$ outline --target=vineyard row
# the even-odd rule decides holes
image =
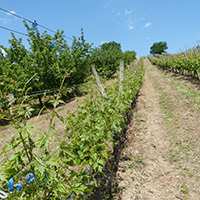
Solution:
[[[129,106],[139,91],[142,81],[144,70],[141,62],[137,67],[131,66],[125,69],[124,80],[121,82],[122,86],[120,91],[119,86],[121,80],[113,81],[113,83],[105,88],[105,96],[101,95],[98,89],[94,89],[86,95],[84,100],[79,102],[77,111],[73,113],[67,112],[66,117],[61,117],[55,108],[62,102],[60,94],[60,90],[55,98],[50,101],[54,107],[49,115],[49,130],[43,134],[37,135],[32,124],[27,123],[27,112],[32,112],[31,108],[25,112],[21,110],[20,104],[19,108],[18,116],[10,116],[15,128],[15,134],[8,145],[5,146],[2,153],[6,152],[11,148],[14,152],[1,166],[0,172],[1,182],[1,190],[6,192],[6,187],[9,179],[13,178],[15,184],[21,181],[25,176],[31,172],[34,176],[35,180],[29,183],[24,183],[26,187],[22,190],[18,192],[9,193],[8,199],[20,198],[27,199],[65,199],[71,195],[77,199],[85,199],[84,194],[91,195],[93,190],[99,186],[99,181],[95,174],[107,175],[104,169],[112,171],[113,166],[108,167],[108,161],[114,156],[113,152],[119,144],[122,130],[126,127],[127,123],[126,113],[131,112]],[[54,118],[58,118],[65,128],[65,133],[62,137],[56,132]],[[51,141],[57,141],[52,149],[50,145]],[[17,148],[22,145],[24,148]],[[33,138],[37,138],[35,141]]]

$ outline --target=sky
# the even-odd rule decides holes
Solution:
[[[200,0],[0,0],[1,8],[8,10],[27,19],[34,20],[39,24],[54,30],[64,30],[65,35],[71,38],[73,36],[79,37],[81,34],[81,28],[83,28],[86,42],[95,44],[94,47],[97,47],[103,43],[113,41],[120,43],[123,51],[136,51],[137,57],[149,55],[150,49],[154,42],[166,41],[168,46],[167,53],[177,53],[180,48],[195,46],[196,41],[200,40]],[[21,32],[26,33],[26,29],[21,19],[6,13],[0,10],[0,26],[16,30]],[[0,45],[9,46],[8,40],[12,38],[9,31],[0,28]],[[19,34],[14,34],[18,38],[22,38],[23,43],[28,49],[27,37]],[[38,27],[41,32],[45,30]],[[52,31],[47,33],[53,35]],[[70,46],[71,41],[67,40]]]

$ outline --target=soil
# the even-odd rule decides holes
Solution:
[[[121,158],[118,169],[116,178],[118,192],[113,199],[130,200],[128,199],[139,200],[166,200],[179,199],[184,200],[189,199],[193,200],[200,199],[200,147],[200,117],[199,106],[194,103],[191,98],[186,98],[175,86],[170,83],[166,77],[175,75],[160,71],[147,60],[144,61],[146,72],[144,78],[144,83],[140,91],[134,111],[134,115],[131,123],[128,128],[126,135],[127,139]],[[180,83],[185,83],[197,93],[199,99],[200,95],[199,87],[186,80],[179,78]],[[130,159],[122,159],[127,156]]]

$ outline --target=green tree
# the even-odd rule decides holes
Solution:
[[[26,70],[27,63],[29,59],[28,60],[28,56],[29,52],[25,49],[25,47],[22,43],[22,39],[16,39],[16,38],[12,32],[11,36],[13,37],[9,41],[10,47],[6,48],[2,46],[0,47],[6,52],[6,56],[1,56],[0,65],[1,72],[0,73],[1,91],[4,95],[5,96],[11,93],[16,95],[17,91],[21,88],[22,88],[24,84],[24,80],[25,80],[27,75]]]
[[[24,24],[27,29],[28,35],[29,48],[27,50],[22,43],[22,39],[17,39],[13,33],[11,33],[12,38],[9,41],[10,46],[7,48],[0,45],[0,93],[1,99],[10,93],[14,94],[15,97],[24,95],[20,92],[26,82],[30,79],[25,88],[29,88],[29,92],[33,91],[46,90],[52,88],[59,88],[60,85],[64,77],[66,77],[63,86],[67,86],[70,84],[75,84],[82,83],[90,73],[88,57],[89,57],[91,49],[91,45],[85,42],[83,30],[81,30],[81,36],[78,38],[74,37],[73,43],[71,47],[68,46],[64,35],[64,31],[58,31],[52,36],[45,31],[41,34],[36,27],[29,26],[25,21]],[[38,96],[41,105],[42,107],[41,96]],[[5,51],[5,56],[3,55],[3,51]]]
[[[114,42],[110,42],[102,44],[100,47],[94,49],[91,55],[90,60],[91,64],[95,64],[95,66],[98,71],[101,75],[106,77],[109,78],[117,71],[119,64],[119,60],[122,59],[122,55],[121,44],[113,41]]]
[[[161,41],[159,42],[155,42],[150,48],[150,52],[152,55],[165,53],[166,51],[164,50],[168,49],[167,44],[166,42]]]
[[[122,59],[124,60],[125,64],[128,64],[129,66],[130,62],[131,62],[136,59],[136,52],[134,51],[127,51],[123,53]]]
[[[121,51],[121,44],[119,43],[117,43],[114,41],[110,42],[106,42],[101,45],[101,49],[104,50],[115,50],[113,49],[120,51]]]
[[[83,83],[85,79],[89,76],[90,72],[90,70],[89,65],[90,65],[89,61],[89,57],[91,53],[91,48],[92,44],[87,43],[85,39],[84,38],[84,33],[82,28],[81,31],[81,36],[77,39],[75,36],[71,48],[71,53],[70,51],[71,58],[70,63],[71,63],[69,67],[68,67],[69,69],[71,65],[72,67],[71,80],[70,84],[79,83]]]

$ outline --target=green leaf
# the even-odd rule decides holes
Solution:
[[[96,188],[97,187],[99,186],[99,185],[96,179],[94,177],[93,180]]]
[[[62,145],[61,150],[73,158],[75,156],[68,148],[68,147],[63,146]]]

